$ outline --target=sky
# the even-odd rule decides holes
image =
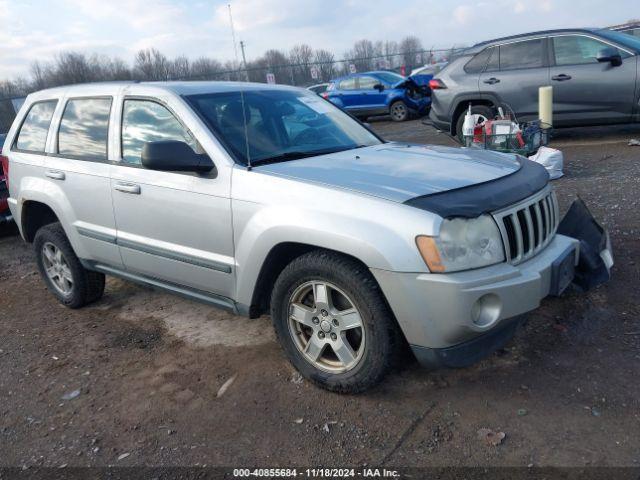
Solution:
[[[455,45],[468,45],[490,38],[542,29],[569,27],[592,27],[612,25],[640,16],[637,0],[481,0],[477,1],[413,0],[314,0],[236,0],[232,1],[176,0],[0,0],[0,79],[9,79],[28,74],[29,66],[35,60],[47,62],[58,52],[67,50],[114,55],[130,63],[138,49],[154,47],[171,57],[185,53],[186,57],[211,56],[223,61],[235,58],[229,20],[228,4],[231,3],[237,41],[245,41],[248,61],[273,48],[286,50],[298,43],[308,43],[312,48],[327,48],[339,57],[359,39],[399,41],[405,35],[416,35],[426,47],[445,48]]]

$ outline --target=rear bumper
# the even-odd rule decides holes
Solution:
[[[429,119],[431,124],[438,129],[447,132],[451,132],[451,126],[450,122],[443,119],[439,116],[434,108],[436,103],[432,103],[431,109],[429,113]]]
[[[6,211],[8,212],[1,212],[0,215],[0,225],[2,224],[9,223],[13,221],[13,216],[12,216],[10,211]]]
[[[445,274],[403,273],[372,269],[373,274],[381,287],[407,340],[412,346],[430,349],[446,349],[457,346],[465,350],[462,344],[506,327],[508,320],[526,313],[538,307],[542,299],[553,293],[554,271],[557,261],[569,252],[573,252],[573,266],[578,262],[579,241],[562,235],[556,235],[546,248],[533,258],[518,265],[504,263],[474,270]]]

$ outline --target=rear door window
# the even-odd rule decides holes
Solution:
[[[191,134],[176,118],[167,108],[154,101],[148,100],[129,99],[124,102],[122,121],[122,136],[121,140],[123,161],[132,164],[141,164],[141,155],[144,144],[148,142],[173,140],[187,143],[195,151],[199,152],[200,148]]]
[[[53,115],[57,104],[57,100],[50,100],[36,103],[31,107],[21,127],[16,143],[16,148],[20,150],[39,153],[45,151],[47,136]]]
[[[92,160],[107,160],[108,129],[112,98],[83,98],[81,99],[72,99],[68,101],[61,119],[58,136],[58,154],[64,156]]]
[[[488,50],[490,50],[490,55],[485,71],[488,72],[498,71],[500,66],[499,65],[499,47],[493,47]]]
[[[499,57],[500,70],[509,70],[541,67],[544,65],[543,58],[543,39],[536,39],[527,41],[517,42],[499,46],[500,59]]]

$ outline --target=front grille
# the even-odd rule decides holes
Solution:
[[[544,248],[551,240],[555,234],[559,221],[557,197],[551,188],[547,187],[539,193],[503,210],[492,213],[500,230],[504,245],[506,258],[509,263],[516,264],[531,258]]]

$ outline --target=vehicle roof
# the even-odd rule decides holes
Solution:
[[[563,29],[543,30],[508,36],[496,38],[478,43],[463,52],[465,53],[463,54],[474,53],[487,46],[498,43],[502,43],[506,41],[515,40],[523,38],[562,33],[596,33],[601,28],[567,28]]]
[[[607,27],[608,29],[618,31],[623,31],[629,29],[635,29],[639,27],[640,27],[640,21],[632,21],[634,22],[629,22],[622,24],[615,25]]]
[[[39,98],[56,97],[64,95],[113,95],[123,91],[133,94],[140,93],[172,93],[178,95],[195,95],[200,94],[260,90],[303,90],[298,88],[285,85],[272,85],[263,83],[210,81],[177,81],[155,82],[141,82],[129,81],[127,82],[102,82],[67,85],[38,91],[28,96],[32,98]]]

